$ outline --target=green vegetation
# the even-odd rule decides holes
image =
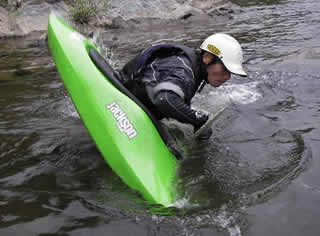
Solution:
[[[8,0],[0,0],[0,7],[6,7],[8,4]]]
[[[89,22],[91,17],[95,16],[101,11],[105,10],[108,6],[108,0],[99,1],[104,5],[101,8],[100,5],[96,2],[98,1],[90,0],[65,0],[66,3],[71,7],[69,11],[69,14],[72,19],[76,22],[83,24],[83,23],[87,23]]]

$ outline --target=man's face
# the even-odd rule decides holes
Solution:
[[[207,67],[208,81],[212,87],[218,87],[225,82],[230,79],[231,75],[231,73],[225,69],[223,65],[221,64],[212,64]]]

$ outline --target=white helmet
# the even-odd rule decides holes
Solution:
[[[200,47],[203,50],[213,54],[220,58],[223,63],[228,70],[232,73],[244,76],[248,76],[247,75],[242,66],[243,59],[243,55],[241,47],[237,40],[229,35],[221,33],[217,33],[210,36],[204,40]]]

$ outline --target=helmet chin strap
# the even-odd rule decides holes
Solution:
[[[197,91],[199,93],[203,90],[204,86],[208,83],[207,79],[206,79],[202,81]]]
[[[206,65],[203,61],[202,63],[202,57],[201,60],[201,68],[204,79],[201,82],[199,87],[198,88],[197,92],[200,93],[202,91],[206,84],[209,84],[208,78],[207,71],[208,66],[212,64],[213,62],[214,64],[214,59],[212,58],[210,62],[207,64]],[[197,49],[197,51],[200,55],[201,52],[202,51]]]
[[[201,68],[203,72],[204,78],[200,84],[200,86],[198,88],[197,92],[200,93],[203,89],[205,86],[205,85],[209,83],[207,75],[207,70],[208,66],[212,63],[211,62],[207,64],[206,64],[202,62],[202,66],[201,67],[203,68]]]

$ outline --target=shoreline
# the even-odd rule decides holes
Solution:
[[[156,7],[146,5],[143,9],[137,5],[133,6],[133,10],[123,9],[123,2],[120,3],[116,1],[110,0],[110,5],[106,12],[100,12],[90,19],[89,24],[81,24],[73,22],[69,15],[70,6],[61,0],[46,0],[42,1],[36,0],[32,0],[26,1],[16,0],[16,6],[0,7],[0,40],[22,38],[29,38],[40,39],[44,38],[47,30],[47,22],[48,16],[52,11],[66,19],[73,27],[78,28],[85,34],[89,34],[93,31],[104,30],[104,31],[118,29],[130,30],[145,29],[151,27],[162,27],[165,25],[180,25],[182,26],[191,22],[202,22],[221,19],[226,20],[232,18],[232,13],[234,13],[235,5],[226,0],[192,0],[191,4],[179,3],[185,1],[177,0],[170,0],[175,3],[177,8],[172,8],[170,12],[163,12],[165,6]],[[148,12],[145,14],[140,14],[142,11]],[[133,11],[135,6],[137,11]],[[138,2],[141,2],[146,0],[142,0]]]

